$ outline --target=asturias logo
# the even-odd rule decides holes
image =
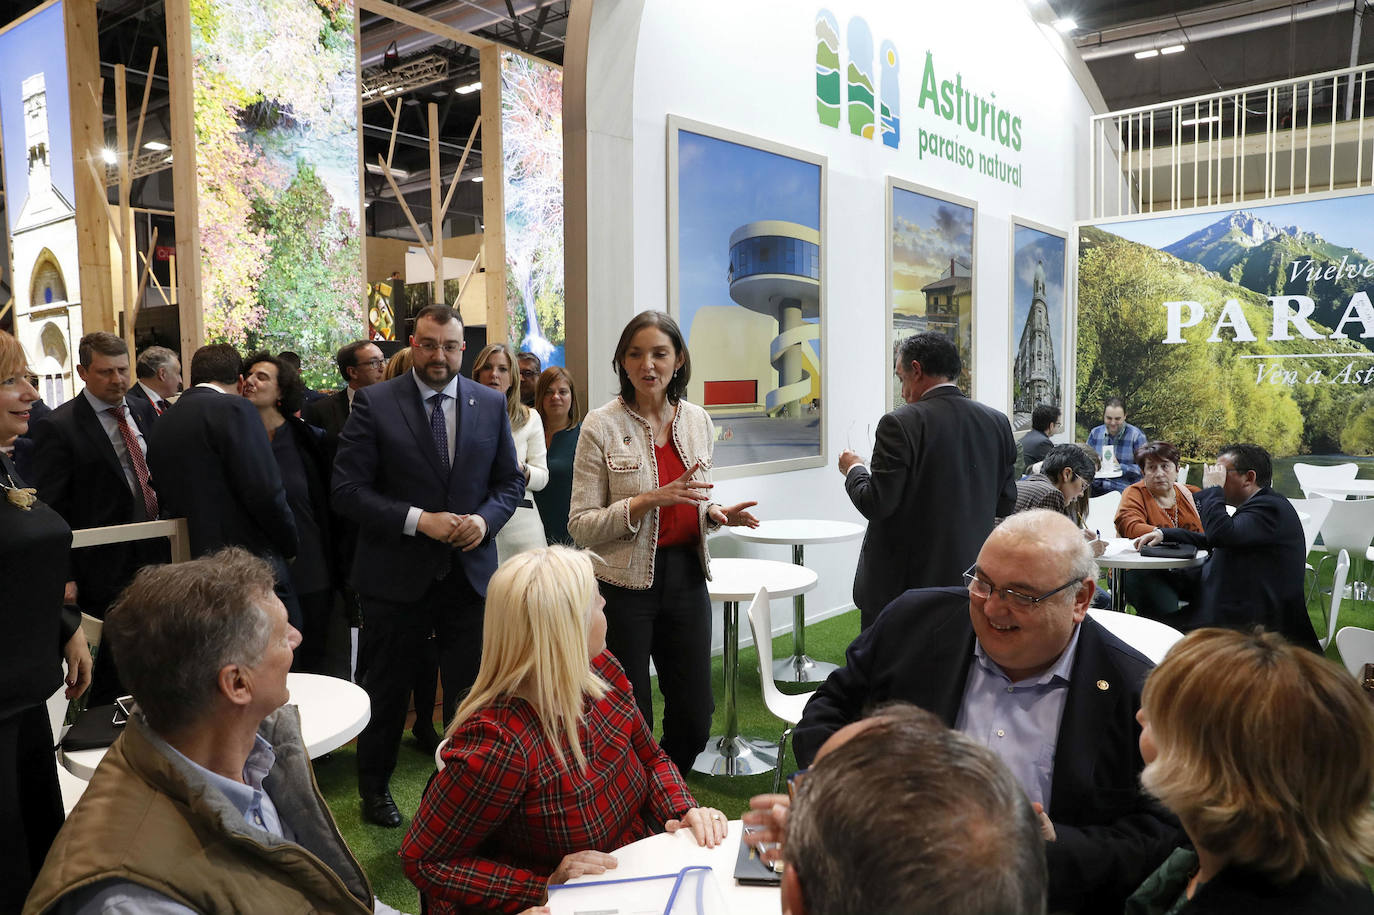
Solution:
[[[873,38],[866,21],[858,17],[851,18],[846,35],[849,52],[849,64],[842,82],[840,66],[840,42],[837,18],[829,11],[821,8],[816,15],[816,97],[819,122],[825,126],[838,127],[844,109],[851,134],[871,139],[879,131],[884,144],[894,149],[900,146],[900,127],[898,71],[899,61],[895,44],[885,40],[881,47],[881,95],[875,90]]]

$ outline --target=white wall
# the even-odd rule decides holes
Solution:
[[[829,157],[822,276],[827,289],[825,403],[829,409],[825,467],[720,482],[716,500],[758,499],[761,518],[804,517],[862,520],[846,498],[834,461],[854,426],[854,447],[884,411],[890,368],[886,352],[886,175],[977,201],[976,259],[975,397],[1006,411],[1013,342],[1008,340],[1010,216],[1064,229],[1086,214],[1088,180],[1086,146],[1090,104],[1050,38],[1020,0],[965,0],[957,4],[855,0],[802,4],[789,0],[595,0],[588,54],[589,354],[591,404],[604,403],[614,392],[608,363],[621,327],[639,309],[666,307],[666,118],[671,113]],[[837,17],[843,42],[850,17],[863,16],[872,31],[875,57],[884,40],[893,40],[901,57],[901,149],[883,145],[818,123],[815,98],[815,14],[823,5]],[[1023,148],[1015,153],[918,108],[927,49],[932,52],[937,81],[961,76],[966,86],[1022,118]],[[809,618],[849,609],[858,543],[810,547],[807,564],[820,574],[820,586],[807,597]],[[1022,164],[1021,189],[942,160],[918,158],[918,130],[922,127]],[[714,554],[790,559],[787,548],[744,545],[727,535],[711,541]],[[791,618],[784,600],[773,604],[775,622]],[[913,519],[913,527],[943,524],[952,519]]]

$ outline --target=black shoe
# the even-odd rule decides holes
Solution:
[[[439,745],[440,739],[433,727],[425,728],[418,727],[411,729],[411,734],[422,749],[432,757],[436,751]]]
[[[376,825],[388,828],[400,827],[402,821],[402,817],[389,791],[385,790],[380,793],[361,796],[361,813],[363,821]]]

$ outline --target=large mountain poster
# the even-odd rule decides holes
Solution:
[[[1125,398],[1129,420],[1151,437],[1174,442],[1188,459],[1207,459],[1230,440],[1258,442],[1280,459],[1301,455],[1374,455],[1374,310],[1368,294],[1374,290],[1374,196],[1364,194],[1244,209],[1116,222],[1079,229],[1076,420],[1080,439],[1100,420],[1103,401],[1115,395]]]

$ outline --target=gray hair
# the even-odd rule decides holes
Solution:
[[[1081,529],[1061,513],[1043,509],[1036,509],[1011,515],[995,528],[989,539],[1008,537],[1024,542],[1029,541],[1036,544],[1064,564],[1069,575],[1078,579],[1097,579],[1098,569],[1092,551]],[[1068,591],[1071,597],[1076,592]]]
[[[178,360],[178,355],[172,350],[166,347],[155,345],[146,348],[138,356],[136,369],[137,377],[140,379],[156,377],[160,370]]]
[[[812,915],[874,915],[881,912],[908,915],[1043,915],[1046,907],[1047,867],[1037,817],[1019,783],[996,755],[918,707],[898,704],[879,709],[874,724],[816,762],[801,782],[787,824],[784,858],[797,875],[806,911]]]
[[[153,730],[164,735],[175,733],[199,719],[211,706],[221,668],[229,664],[255,665],[262,660],[272,634],[272,620],[262,605],[264,597],[273,591],[274,577],[270,564],[240,548],[231,547],[187,563],[147,566],[139,572],[108,613],[103,631],[118,659],[120,674]]]

